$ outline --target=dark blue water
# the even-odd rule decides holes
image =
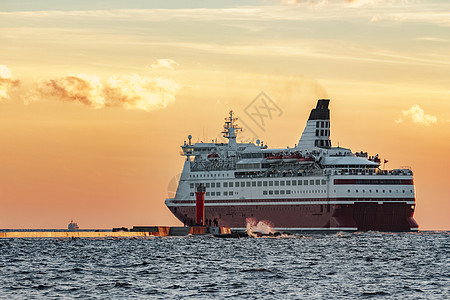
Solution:
[[[268,299],[330,299],[341,298],[376,299],[444,299],[450,297],[450,232],[390,233],[367,232],[363,233],[312,234],[295,238],[257,238],[221,239],[207,236],[137,239],[4,239],[0,240],[0,297],[6,299],[59,299],[63,298],[96,299],[126,298],[157,299],[219,299],[223,298]]]

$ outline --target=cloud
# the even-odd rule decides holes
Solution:
[[[359,6],[379,4],[388,3],[398,2],[398,0],[278,0],[282,3],[280,4],[289,5],[296,5],[305,4],[309,6],[320,6],[330,4],[347,4],[354,7],[354,6],[358,7]],[[401,2],[407,2],[407,0],[401,0]]]
[[[403,117],[411,120],[415,123],[423,125],[428,126],[437,122],[437,117],[425,113],[424,110],[418,105],[416,104],[412,106],[407,110],[402,111]],[[395,121],[397,123],[401,123],[405,120],[401,117]]]
[[[146,76],[142,76],[134,73],[130,75],[114,76],[104,80],[97,75],[73,74],[50,80],[40,80],[36,88],[25,96],[25,104],[43,99],[52,98],[63,101],[79,103],[95,108],[116,107],[123,107],[127,109],[139,109],[147,111],[164,108],[170,103],[175,101],[175,92],[180,88],[173,80],[161,78],[153,78]]]
[[[69,22],[86,22],[90,20],[97,22],[114,21],[111,26],[118,32],[123,31],[122,21],[131,21],[159,22],[174,20],[178,22],[182,21],[215,22],[224,21],[233,22],[233,26],[248,21],[275,21],[280,20],[305,21],[309,20],[314,22],[326,20],[365,20],[374,22],[392,24],[404,22],[425,23],[441,26],[450,26],[450,3],[446,1],[435,2],[403,0],[277,0],[281,5],[248,6],[204,8],[182,8],[150,9],[146,8],[126,9],[91,10],[50,10],[28,11],[16,11],[0,12],[0,19],[6,24],[22,24],[28,28],[27,32],[38,29],[40,31],[61,20]],[[12,26],[5,34],[11,35],[11,30],[21,32]],[[30,18],[35,22],[32,28],[28,27]],[[304,6],[314,8],[324,8],[319,10],[309,9],[304,9]],[[355,10],[348,8],[358,8],[356,15]]]
[[[9,68],[5,65],[0,65],[0,101],[7,100],[9,97],[9,90],[12,88],[17,87],[19,86],[20,82],[19,80],[12,79],[12,73]]]
[[[171,59],[158,59],[151,64],[151,68],[156,69],[175,69],[173,68],[179,64],[175,61]]]

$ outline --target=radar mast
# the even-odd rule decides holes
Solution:
[[[230,110],[229,115],[229,117],[225,118],[225,122],[224,126],[223,137],[228,139],[230,141],[228,142],[230,146],[236,146],[236,134],[238,130],[242,130],[236,123],[238,119],[239,118],[234,117],[234,113],[233,110]]]

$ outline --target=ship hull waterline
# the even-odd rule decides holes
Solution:
[[[230,227],[235,231],[245,230],[248,222],[256,223],[262,221],[277,231],[295,232],[314,231],[328,232],[333,231],[375,231],[398,232],[418,231],[418,225],[413,217],[414,211],[414,198],[409,201],[392,201],[388,202],[368,201],[353,202],[349,201],[322,201],[322,204],[310,204],[313,199],[303,204],[278,204],[268,205],[261,203],[242,203],[238,205],[215,205],[211,203],[205,203],[205,220],[217,220],[220,226]],[[195,204],[187,203],[178,205],[174,203],[168,206],[171,212],[185,225],[193,225],[195,221]]]

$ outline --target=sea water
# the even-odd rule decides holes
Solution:
[[[444,299],[450,297],[450,232],[389,233],[371,232],[308,234],[278,238],[252,238],[226,239],[209,236],[163,237],[132,239],[0,239],[0,297],[6,299],[208,299],[374,299]]]

